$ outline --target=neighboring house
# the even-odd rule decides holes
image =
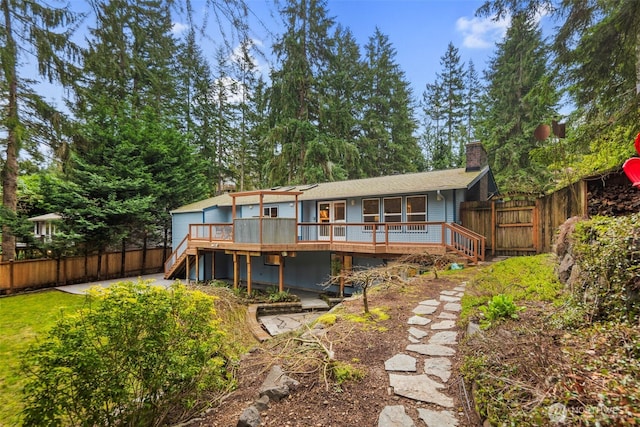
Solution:
[[[47,214],[29,218],[27,220],[34,223],[34,236],[36,240],[39,240],[45,243],[50,243],[53,237],[57,230],[57,223],[63,218],[58,214],[51,213]]]
[[[453,251],[475,263],[484,258],[484,237],[470,231],[459,225],[459,208],[461,202],[487,200],[498,191],[487,161],[486,153],[479,142],[467,145],[467,164],[464,168],[285,187],[225,194],[180,207],[172,212],[173,253],[165,264],[165,276],[198,280],[231,279],[236,287],[241,281],[251,290],[252,283],[290,288],[304,288],[320,290],[319,285],[339,270],[360,266],[373,266],[405,254],[420,252],[441,253]],[[342,293],[342,286],[332,290]]]

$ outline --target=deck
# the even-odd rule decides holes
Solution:
[[[195,255],[201,251],[223,251],[229,254],[258,256],[264,254],[290,255],[299,252],[321,252],[325,251],[362,256],[391,257],[421,252],[438,253],[453,252],[475,263],[484,259],[485,247],[485,238],[459,225],[441,222],[377,223],[299,223],[293,218],[261,218],[237,218],[233,223],[211,224],[190,224],[189,233],[175,249],[165,264],[165,277],[172,277],[178,269],[186,265],[189,255]]]

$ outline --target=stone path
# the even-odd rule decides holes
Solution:
[[[466,282],[452,289],[442,291],[438,298],[422,301],[412,311],[413,315],[408,321],[408,344],[405,353],[397,354],[385,362],[385,369],[389,375],[389,382],[394,394],[415,400],[425,404],[425,408],[418,408],[418,413],[411,416],[403,405],[386,406],[381,412],[378,421],[378,427],[414,427],[418,426],[437,427],[456,427],[460,423],[454,407],[453,397],[445,393],[447,383],[451,375],[451,357],[456,354],[457,338],[456,321],[461,310],[460,299],[464,293]]]

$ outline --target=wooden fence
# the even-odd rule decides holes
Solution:
[[[486,243],[487,251],[494,255],[523,255],[550,252],[559,226],[572,216],[585,216],[587,211],[587,197],[586,184],[583,180],[546,196],[531,200],[512,200],[508,201],[494,200],[483,202],[462,202],[460,215],[463,226],[486,237]]]
[[[109,279],[155,273],[163,271],[163,248],[146,249],[146,257],[143,250],[135,250],[125,251],[124,260],[121,252],[104,253],[101,257],[101,263],[98,262],[98,255],[94,255],[63,258],[59,260],[53,259],[43,259],[19,261],[0,262],[0,294],[7,294],[29,289],[34,289],[65,285],[75,283]]]

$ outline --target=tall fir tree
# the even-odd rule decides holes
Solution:
[[[411,88],[395,59],[396,52],[386,35],[377,28],[365,46],[364,61],[366,67],[363,88],[363,100],[362,135],[357,143],[361,159],[361,166],[364,176],[379,176],[423,170],[426,165],[414,133],[417,127],[413,106]]]
[[[237,142],[233,165],[231,165],[232,173],[237,183],[237,190],[242,191],[256,188],[260,185],[258,172],[259,167],[258,157],[259,141],[252,132],[258,125],[262,118],[259,107],[261,90],[257,62],[253,55],[254,41],[249,38],[245,38],[236,50],[232,59],[232,78],[236,81],[238,98],[236,107],[237,111],[236,122]]]
[[[27,150],[34,159],[40,158],[41,147],[53,144],[54,150],[58,134],[57,129],[66,119],[31,88],[31,81],[23,76],[20,65],[27,54],[32,56],[26,59],[36,64],[39,75],[51,82],[56,81],[66,86],[71,81],[74,69],[72,62],[78,52],[76,47],[69,39],[78,17],[67,7],[56,8],[40,1],[16,0],[1,0],[2,24],[0,34],[0,92],[5,100],[0,113],[0,132],[7,134],[0,141],[4,151],[4,158],[0,159],[2,183],[2,206],[0,210],[0,219],[2,223],[2,261],[15,259],[16,238],[12,225],[16,221],[19,162],[20,150]]]
[[[145,240],[151,233],[163,230],[166,241],[170,210],[201,195],[203,179],[193,161],[193,152],[188,140],[180,134],[177,119],[183,115],[175,97],[175,88],[180,88],[176,64],[177,42],[173,37],[169,9],[170,2],[152,0],[143,2],[129,2],[121,0],[97,1],[93,3],[96,13],[96,22],[85,58],[85,77],[77,89],[76,113],[82,124],[78,139],[74,145],[74,160],[68,176],[81,187],[87,203],[104,208],[97,218],[93,212],[78,212],[75,216],[77,223],[94,224],[83,229],[86,243],[99,244],[92,249],[99,252],[104,251],[108,245],[134,237]],[[96,229],[105,234],[94,235]]]
[[[498,44],[496,54],[491,60],[485,75],[488,85],[482,101],[483,107],[478,124],[479,134],[488,152],[489,160],[496,177],[496,181],[503,191],[537,192],[543,191],[550,181],[545,165],[538,163],[531,155],[531,151],[545,142],[538,143],[534,137],[534,131],[539,124],[549,122],[557,115],[555,110],[559,97],[548,76],[546,47],[542,39],[541,32],[537,25],[524,14],[514,16],[503,42]]]
[[[271,147],[272,156],[265,166],[271,185],[281,185],[291,183],[305,183],[308,179],[317,180],[317,171],[305,171],[305,164],[315,168],[316,163],[306,162],[307,153],[313,141],[321,144],[316,124],[318,119],[318,93],[317,80],[319,75],[323,73],[329,58],[332,41],[329,35],[329,30],[333,24],[333,20],[327,16],[326,0],[289,0],[281,11],[286,25],[285,32],[274,45],[273,49],[280,67],[272,71],[269,110],[271,129],[264,141]]]
[[[466,115],[466,108],[468,100],[466,90],[466,73],[457,48],[450,42],[445,53],[440,59],[441,71],[437,73],[435,81],[427,85],[423,97],[423,112],[430,120],[431,124],[427,129],[427,135],[431,167],[437,169],[444,169],[458,166],[461,162],[467,140]]]

